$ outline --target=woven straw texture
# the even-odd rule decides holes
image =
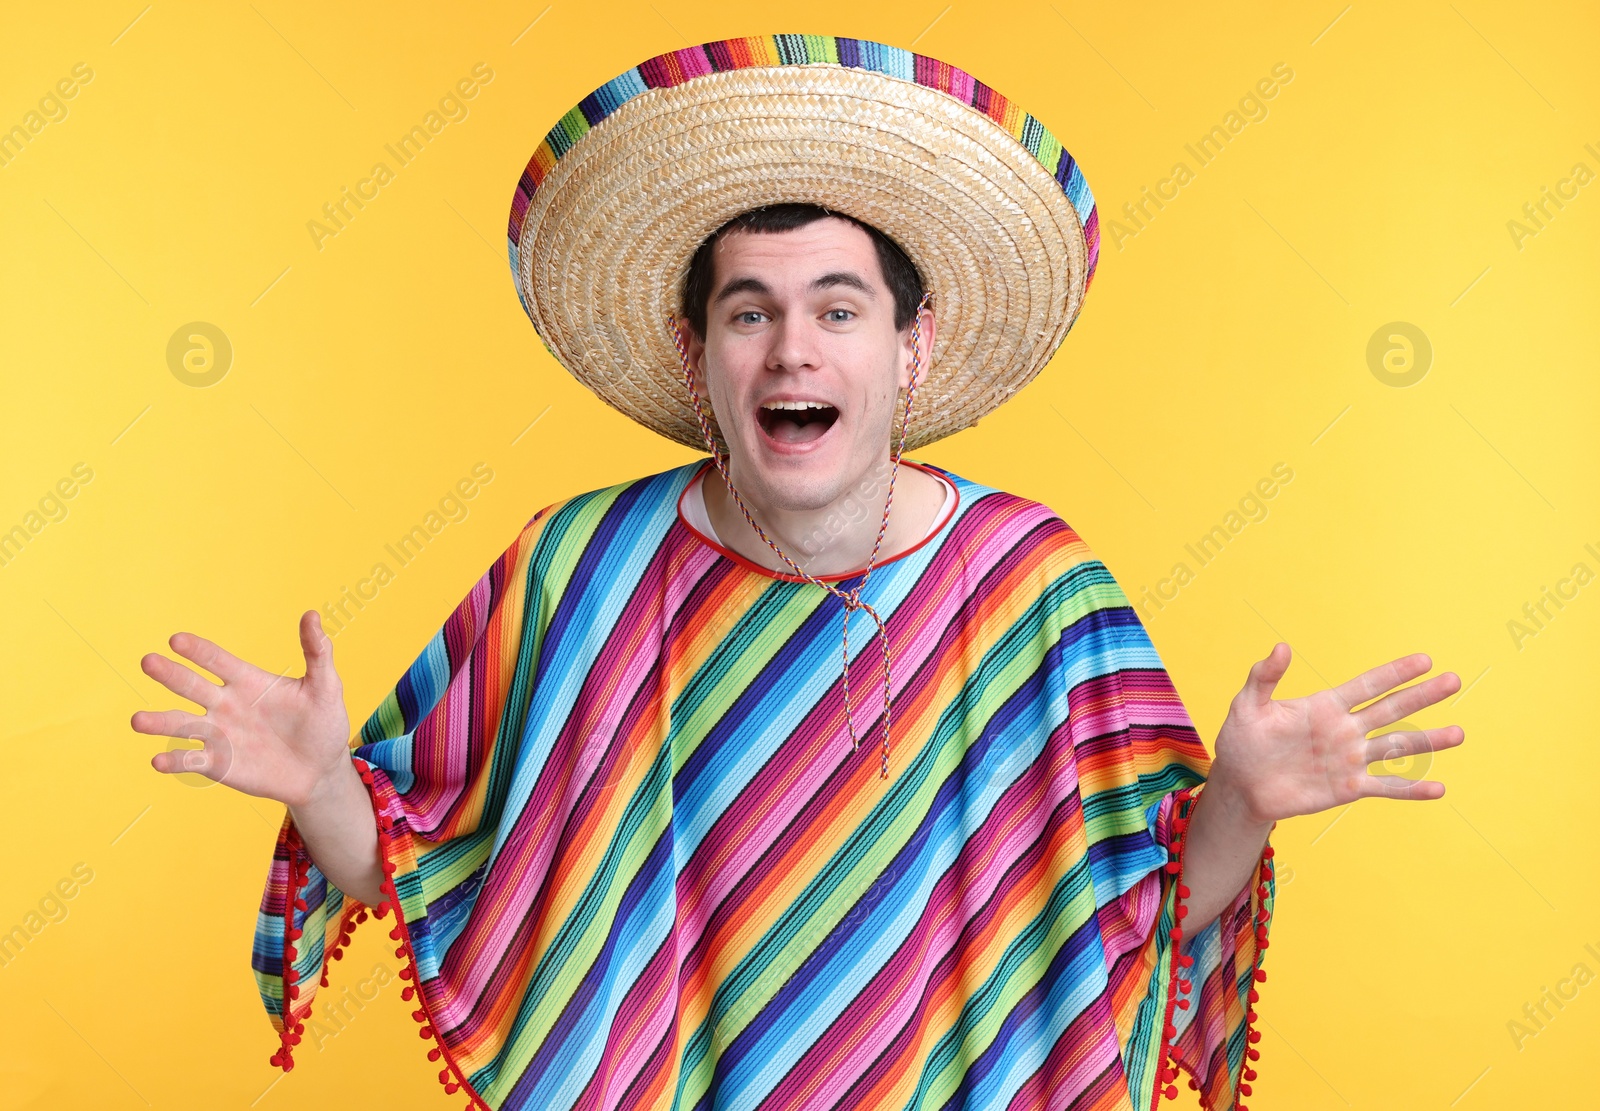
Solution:
[[[1070,155],[1030,115],[952,66],[880,44],[810,36],[772,36],[708,44],[656,57],[598,89],[564,117],[535,153],[519,183],[509,224],[510,255],[519,297],[545,346],[571,374],[619,411],[685,446],[704,448],[664,318],[678,310],[688,262],[703,239],[741,211],[782,201],[819,203],[875,226],[901,245],[934,293],[938,333],[905,437],[908,451],[968,427],[1033,379],[1053,355],[1079,313],[1098,255],[1098,222],[1092,196]]]

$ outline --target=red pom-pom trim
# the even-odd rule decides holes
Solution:
[[[1177,1087],[1171,1082],[1189,1066],[1177,1055],[1174,1015],[1177,1009],[1188,1010],[1192,999],[1176,997],[1180,994],[1187,995],[1193,990],[1193,981],[1180,973],[1194,964],[1194,956],[1175,953],[1168,987],[1162,1049],[1158,1059],[1163,1062],[1152,1094],[1151,1111],[1156,1111],[1162,1098],[1177,1099]],[[1166,874],[1175,876],[1174,923],[1169,935],[1176,948],[1181,948],[1183,932],[1181,924],[1189,910],[1183,903],[1191,894],[1183,879],[1187,829],[1192,821],[1194,804],[1190,800],[1205,792],[1192,788],[1185,788],[1175,792],[1175,806],[1170,825],[1173,834],[1170,847],[1171,857],[1164,867]],[[1239,1096],[1250,1096],[1254,1092],[1249,1083],[1257,1079],[1257,1072],[1247,1064],[1259,1059],[1260,1031],[1253,1028],[1259,1016],[1252,1006],[1246,1013],[1246,1061],[1238,1091]],[[1255,966],[1252,971],[1253,984],[1265,983],[1266,973],[1260,966],[1262,954],[1268,947],[1268,926],[1271,915],[1263,904],[1254,921],[1257,944]],[[1269,892],[1268,883],[1273,875],[1271,860],[1275,853],[1269,843],[1264,848],[1258,863],[1254,884],[1257,897],[1264,902]],[[1211,1111],[1211,1105],[1193,1074],[1188,1079],[1189,1089],[1199,1092],[1202,1106]],[[1252,985],[1248,992],[1249,1003],[1254,1004],[1260,999],[1257,989]],[[1246,1111],[1245,1105],[1239,1102],[1235,1111]]]
[[[1180,993],[1186,994],[1192,989],[1192,982],[1181,975],[1181,970],[1193,962],[1191,957],[1187,960],[1175,951],[1171,963],[1163,1030],[1163,1043],[1158,1059],[1163,1065],[1152,1094],[1151,1109],[1157,1108],[1162,1098],[1177,1099],[1179,1090],[1172,1082],[1179,1074],[1181,1062],[1177,1054],[1175,1044],[1177,1032],[1173,1020],[1176,1010],[1190,1008],[1190,1000],[1177,998]],[[1165,865],[1166,873],[1175,877],[1173,924],[1169,932],[1175,950],[1181,947],[1183,932],[1181,924],[1189,909],[1181,901],[1189,896],[1189,888],[1181,881],[1191,799],[1195,793],[1189,787],[1177,790],[1170,825],[1173,834],[1169,848],[1172,857]],[[1192,1077],[1189,1086],[1196,1087]]]
[[[353,757],[356,769],[369,794],[374,810],[384,880],[379,887],[383,897],[371,911],[380,920],[393,908],[396,922],[389,932],[390,939],[400,943],[394,952],[404,962],[398,976],[407,982],[401,993],[405,1001],[417,1000],[419,1006],[411,1015],[421,1026],[419,1037],[436,1043],[428,1050],[428,1060],[446,1063],[437,1076],[447,1095],[465,1091],[469,1098],[468,1111],[490,1111],[489,1106],[475,1092],[438,1033],[438,1026],[428,1013],[426,1000],[418,989],[420,979],[415,962],[415,956],[392,877],[398,868],[393,858],[394,835],[399,823],[383,811],[372,767],[359,757]],[[286,900],[282,978],[286,991],[284,1022],[278,1051],[270,1056],[269,1063],[287,1072],[294,1067],[292,1047],[301,1042],[311,1005],[294,1006],[301,992],[297,983],[302,977],[292,964],[301,950],[290,943],[300,939],[304,931],[294,923],[295,910],[307,911],[307,901],[298,893],[307,881],[311,864],[298,830],[291,824],[286,835],[290,858],[288,894]],[[344,948],[349,945],[356,925],[368,919],[368,908],[350,898],[334,944],[325,955],[320,984],[328,987],[329,960],[341,960]]]
[[[402,992],[403,999],[418,1002],[410,1017],[420,1025],[418,1033],[421,1039],[435,1043],[426,1053],[431,1063],[443,1060],[445,1067],[439,1070],[437,1079],[448,1095],[465,1091],[469,1098],[467,1111],[489,1111],[489,1107],[473,1090],[464,1073],[439,1034],[439,1025],[431,1019],[425,994],[420,991],[421,978],[415,962],[415,952],[393,880],[397,867],[392,855],[397,823],[380,809],[375,791],[373,797],[378,826],[378,838],[384,875],[380,890],[385,897],[374,911],[381,918],[391,909],[395,912],[395,922],[389,933],[390,939],[399,943],[394,954],[404,962],[398,976],[407,983]],[[358,760],[358,768],[364,769],[363,781],[373,788],[372,772]]]

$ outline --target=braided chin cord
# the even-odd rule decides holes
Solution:
[[[884,695],[880,779],[888,778],[892,695],[890,646],[886,625],[874,607],[860,598],[872,572],[885,534],[915,390],[920,379],[921,362],[920,331],[921,314],[933,294],[925,292],[914,313],[912,337],[913,354],[912,381],[906,391],[898,443],[893,454],[886,500],[875,543],[860,582],[847,592],[801,569],[763,530],[732,483],[730,473],[708,424],[695,383],[680,322],[675,313],[666,313],[666,323],[679,356],[685,383],[708,451],[729,492],[753,530],[797,576],[828,591],[842,602],[843,632],[843,696],[852,751],[859,750],[859,737],[854,725],[850,685],[849,618],[854,609],[864,610],[873,620],[882,646]]]

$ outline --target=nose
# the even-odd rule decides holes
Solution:
[[[785,312],[774,324],[768,333],[770,340],[767,362],[768,369],[776,371],[816,369],[820,364],[820,351],[817,344],[816,328],[804,313]]]

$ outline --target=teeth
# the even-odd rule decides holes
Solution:
[[[831,407],[819,402],[807,401],[774,401],[772,402],[764,403],[762,407],[769,410],[789,410],[822,409]]]

